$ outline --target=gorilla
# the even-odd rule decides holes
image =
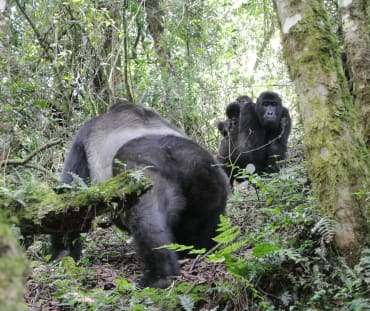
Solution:
[[[226,114],[228,118],[226,121],[222,121],[218,123],[218,128],[223,137],[227,137],[232,130],[238,130],[239,128],[239,114],[241,109],[246,105],[252,103],[252,101],[250,97],[246,95],[242,96],[239,96],[235,102],[229,104],[226,109]]]
[[[172,125],[157,114],[141,106],[125,102],[112,106],[107,113],[87,121],[80,129],[74,138],[64,165],[61,182],[71,184],[76,175],[88,182],[99,183],[117,174],[124,169],[142,169],[145,175],[151,178],[153,185],[152,189],[141,196],[138,203],[124,211],[115,222],[117,226],[126,229],[132,234],[136,251],[140,260],[144,263],[145,271],[139,285],[145,287],[166,288],[171,282],[171,276],[180,274],[176,251],[157,248],[165,244],[176,243],[209,249],[214,245],[212,238],[215,234],[220,215],[224,213],[229,187],[226,175],[209,153],[190,139],[179,129]],[[81,246],[78,240],[79,232],[77,228],[75,233],[68,233],[65,240],[62,235],[56,234],[52,236],[52,258],[56,260],[68,255],[78,260],[80,256]]]
[[[229,177],[232,185],[234,179],[237,178],[238,172],[235,167],[245,168],[249,163],[254,165],[256,174],[264,172],[269,173],[278,171],[277,161],[285,159],[286,155],[288,138],[291,130],[291,120],[288,109],[282,106],[282,102],[280,97],[276,92],[267,91],[261,93],[258,98],[255,105],[248,96],[242,96],[238,97],[237,101],[229,104],[226,108],[226,112],[227,120],[219,123],[218,128],[223,137],[219,147],[218,159],[223,165],[225,171]]]

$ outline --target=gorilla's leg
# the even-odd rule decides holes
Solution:
[[[75,261],[79,260],[81,253],[81,243],[79,238],[80,234],[78,233],[70,233],[65,235],[63,234],[55,234],[51,235],[51,250],[52,260],[59,260],[66,256],[71,256]]]
[[[69,184],[73,183],[74,175],[78,175],[83,181],[87,182],[89,175],[88,163],[83,143],[78,135],[73,143],[72,143],[70,151],[64,165],[64,169],[62,175],[62,183]],[[76,261],[80,259],[81,255],[81,243],[79,237],[80,236],[79,232],[64,234],[60,233],[51,235],[51,250],[52,260],[59,260],[66,256],[72,256]]]
[[[171,282],[171,276],[179,275],[179,267],[176,252],[166,249],[155,249],[161,246],[175,242],[169,223],[172,213],[176,213],[176,210],[183,208],[183,200],[174,193],[174,186],[170,184],[163,178],[155,178],[155,183],[152,191],[143,195],[138,204],[131,208],[125,214],[125,218],[133,236],[136,250],[140,259],[144,262],[145,268],[145,272],[139,284],[144,287],[148,286],[159,288],[164,288],[169,286]]]
[[[170,182],[155,169],[151,168],[147,168],[144,173],[150,176],[153,182],[153,188],[147,193],[140,197],[139,203],[125,211],[121,219],[123,224],[128,228],[134,239],[134,243],[135,249],[140,260],[144,263],[145,269],[144,275],[140,281],[140,285],[144,287],[151,286],[149,287],[163,288],[168,287],[171,283],[170,277],[179,274],[180,270],[178,262],[176,252],[168,249],[155,249],[161,246],[175,242],[171,227],[171,223],[175,223],[179,216],[179,211],[184,208],[184,200],[176,184]]]

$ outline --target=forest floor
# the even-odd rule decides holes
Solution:
[[[239,185],[228,202],[227,215],[221,220],[216,239],[218,246],[209,253],[180,261],[181,275],[175,278],[171,286],[166,289],[141,288],[137,285],[143,273],[143,267],[136,257],[132,244],[132,238],[125,232],[114,227],[104,228],[98,227],[91,232],[82,235],[84,249],[82,259],[76,264],[71,257],[65,257],[59,262],[50,262],[48,252],[48,238],[42,235],[26,250],[30,261],[30,269],[25,296],[30,311],[65,311],[69,310],[104,311],[158,311],[183,310],[187,311],[276,310],[366,310],[370,303],[370,250],[366,250],[359,264],[352,268],[348,267],[333,245],[334,225],[331,219],[320,216],[320,210],[312,194],[305,169],[301,164],[284,169],[273,176],[250,176],[247,186]]]
[[[119,286],[114,282],[118,278],[122,278],[133,284],[138,284],[143,272],[143,267],[136,257],[132,245],[132,240],[126,233],[122,232],[115,228],[111,227],[106,229],[100,228],[92,232],[86,233],[85,247],[82,258],[78,265],[84,268],[84,273],[75,272],[77,278],[81,278],[74,283],[66,280],[65,285],[69,287],[73,290],[74,285],[80,286],[86,290],[92,291],[95,289],[103,290],[108,292],[114,290]],[[68,280],[70,276],[68,276],[61,263],[49,263],[34,252],[34,248],[31,247],[28,251],[29,258],[32,259],[32,271],[27,282],[27,290],[25,294],[25,298],[30,310],[34,311],[59,310],[73,310],[71,306],[61,304],[61,300],[54,297],[60,297],[61,288],[60,279]],[[209,287],[214,286],[218,281],[223,282],[228,276],[224,265],[215,263],[208,263],[201,257],[180,260],[181,270],[181,275],[175,278],[173,285],[186,282],[193,286],[202,285]],[[83,311],[83,308],[76,308]],[[119,310],[113,308],[110,310]]]
[[[25,299],[30,311],[95,310],[141,310],[140,303],[132,303],[132,292],[142,290],[137,285],[143,273],[143,266],[136,258],[132,243],[132,238],[126,233],[113,226],[108,228],[100,228],[82,235],[84,247],[82,257],[77,264],[69,261],[56,263],[48,261],[47,249],[49,239],[45,236],[41,237],[26,251],[31,263],[31,271],[27,281]],[[186,295],[193,291],[198,286],[202,287],[202,297],[198,297],[197,304],[192,306],[192,310],[210,310],[218,306],[227,304],[222,295],[216,295],[211,289],[225,283],[234,281],[223,263],[211,263],[205,260],[205,256],[201,256],[179,260],[182,274],[175,278],[172,285],[168,291],[180,284],[187,284],[182,294]],[[101,292],[106,292],[107,296],[119,293],[121,306],[116,305],[109,306],[109,301],[100,297]],[[120,286],[116,279],[122,279],[133,285],[128,291],[117,290]],[[168,310],[169,305],[165,302],[156,306],[152,305],[149,310]],[[181,307],[177,305],[174,310],[181,310]],[[105,304],[100,309],[95,306]],[[99,291],[99,294],[94,294],[94,291]],[[239,218],[239,225],[243,225]],[[148,310],[147,306],[143,310]],[[130,304],[134,305],[131,309]]]

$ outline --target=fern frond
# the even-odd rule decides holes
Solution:
[[[369,285],[370,285],[370,249],[364,249],[362,253],[362,256],[359,263],[360,268],[362,273],[364,277],[364,281]]]
[[[334,220],[327,217],[324,217],[319,220],[311,230],[312,233],[318,232],[326,243],[328,243],[332,242],[336,229],[336,223]]]
[[[246,245],[250,243],[250,238],[245,238],[245,239],[238,241],[235,242],[225,247],[222,251],[229,253],[235,252],[236,251],[240,249]]]
[[[220,217],[220,223],[218,227],[217,232],[220,232],[217,236],[212,239],[215,241],[221,244],[226,244],[230,243],[236,239],[240,234],[240,230],[239,227],[233,225],[229,219],[222,215]]]
[[[194,301],[191,296],[187,295],[178,295],[179,300],[182,307],[185,311],[189,311],[193,310],[194,306]]]
[[[180,252],[184,251],[188,251],[189,254],[193,254],[200,255],[205,253],[206,251],[206,249],[205,248],[199,249],[197,249],[192,245],[189,246],[176,243],[171,243],[169,244],[163,245],[159,247],[155,248],[156,249],[168,249]]]
[[[138,182],[142,180],[146,177],[145,172],[144,174],[145,169],[152,168],[152,166],[147,166],[145,167],[144,167],[138,170],[134,171],[129,174],[131,178],[132,177],[135,181],[139,181]]]

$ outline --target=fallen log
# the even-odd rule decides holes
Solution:
[[[109,213],[115,215],[132,206],[138,201],[139,197],[151,188],[151,182],[148,178],[142,177],[138,179],[138,175],[134,172],[126,171],[110,179],[95,186],[88,187],[86,186],[77,190],[72,190],[64,188],[63,192],[59,193],[44,183],[40,182],[36,182],[28,185],[18,194],[14,191],[10,191],[4,188],[0,188],[0,208],[9,220],[17,225],[20,229],[23,235],[36,234],[40,234],[76,232],[85,232],[89,230],[94,219],[97,216]]]

